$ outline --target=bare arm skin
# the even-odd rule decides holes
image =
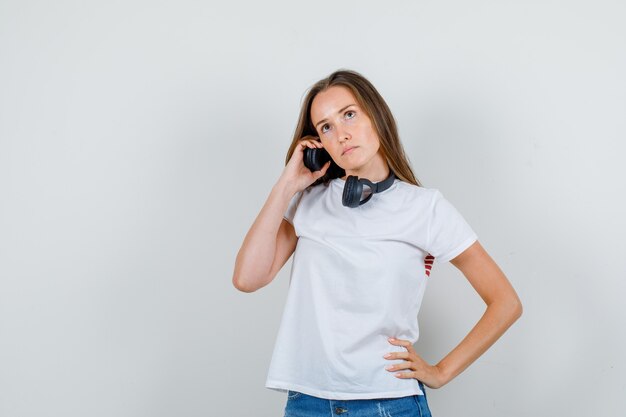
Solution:
[[[324,174],[330,165],[330,160],[320,171],[312,172],[303,165],[303,152],[305,147],[323,147],[320,142],[311,137],[307,136],[300,141],[279,179],[272,189],[265,203],[245,237],[242,245],[237,255],[232,280],[234,287],[243,292],[253,292],[269,284],[284,265],[294,251],[297,243],[297,238],[293,226],[282,218],[291,199],[298,191],[303,190]]]
[[[389,341],[391,344],[405,346],[408,352],[396,352],[386,359],[395,359],[402,358],[407,360],[387,370],[391,372],[407,369],[411,372],[401,372],[400,378],[415,378],[421,381],[430,388],[439,388],[449,382],[462,372],[499,339],[502,335],[522,314],[522,305],[515,291],[502,271],[478,241],[449,262],[460,270],[487,305],[484,314],[463,340],[447,355],[438,363],[432,366],[425,362],[415,351],[410,341],[402,340]]]
[[[297,239],[293,226],[283,218],[283,214],[286,210],[289,202],[295,193],[280,183],[276,183],[263,207],[245,237],[236,259],[233,277],[233,285],[242,292],[253,292],[269,284],[295,250]]]

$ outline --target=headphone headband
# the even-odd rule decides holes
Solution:
[[[394,182],[395,178],[395,174],[390,170],[389,176],[384,180],[377,183],[373,183],[369,180],[364,178],[359,179],[358,176],[348,176],[344,187],[342,201],[343,205],[348,207],[355,208],[365,203],[370,200],[373,194],[382,192],[389,188]],[[361,198],[363,190],[363,185],[366,185],[370,187],[372,192],[365,199],[361,201]]]

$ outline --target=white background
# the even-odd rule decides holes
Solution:
[[[626,6],[620,1],[374,1],[257,2],[165,1],[0,1],[0,416],[282,416],[286,396],[263,387],[288,285],[289,262],[270,285],[250,295],[236,290],[231,282],[235,257],[246,233],[282,171],[302,98],[308,86],[339,68],[357,69],[379,89],[398,121],[402,141],[418,178],[427,187],[438,188],[459,209],[516,288],[524,305],[524,315],[488,352],[446,387],[427,391],[433,416],[616,416],[625,409],[626,308],[621,301],[626,289],[624,165],[626,118]],[[459,271],[449,264],[435,267],[419,318],[422,333],[415,349],[435,364],[463,338],[483,312],[484,304]]]

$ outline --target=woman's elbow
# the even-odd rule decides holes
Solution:
[[[515,296],[511,298],[507,304],[509,305],[510,313],[511,318],[513,322],[517,321],[521,316],[523,312],[523,307],[521,301],[517,295],[515,295]]]
[[[516,294],[508,294],[507,296],[503,295],[495,300],[491,303],[486,303],[490,306],[492,306],[500,311],[500,315],[502,319],[511,325],[520,318],[523,312],[523,308],[522,304],[520,300]]]
[[[251,286],[247,285],[246,286],[246,282],[235,277],[233,277],[232,282],[234,287],[238,290],[245,293],[251,293],[257,290],[259,288],[252,288]]]
[[[234,278],[233,277],[232,283],[234,287],[238,290],[242,292],[249,292],[251,291],[247,291],[244,286],[240,283],[239,282],[239,281]]]

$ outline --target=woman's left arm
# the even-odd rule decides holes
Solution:
[[[477,241],[450,262],[463,273],[470,283],[487,305],[486,310],[481,318],[462,341],[436,365],[430,366],[420,357],[415,352],[410,342],[401,340],[389,341],[393,344],[405,346],[408,351],[401,355],[410,362],[410,366],[398,366],[396,370],[409,368],[414,372],[404,372],[403,378],[415,378],[432,388],[439,388],[453,379],[463,371],[487,350],[522,314],[522,304],[511,284],[495,262],[484,249],[480,243]]]

